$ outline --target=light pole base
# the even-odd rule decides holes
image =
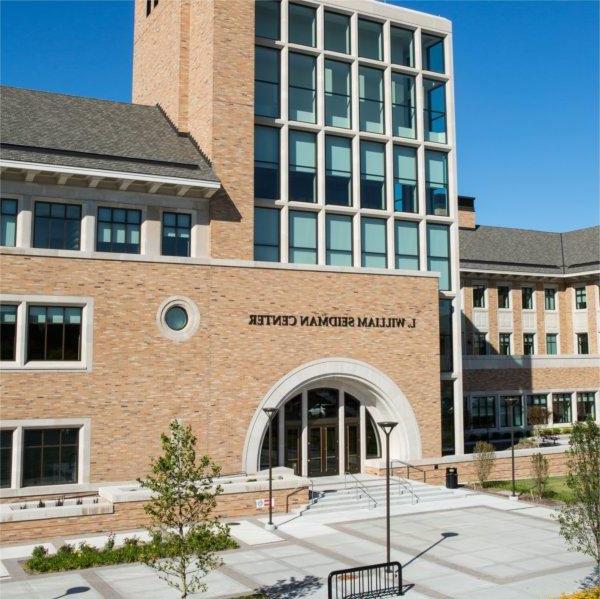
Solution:
[[[509,498],[509,500],[514,501],[519,501],[519,496],[517,495],[514,496],[510,495]]]
[[[272,531],[277,529],[277,526],[274,524],[266,523],[265,525],[265,529],[268,530]]]

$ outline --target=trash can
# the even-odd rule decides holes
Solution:
[[[458,489],[458,477],[457,468],[453,467],[451,468],[446,468],[446,487],[450,489]]]

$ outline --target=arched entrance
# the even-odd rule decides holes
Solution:
[[[306,364],[289,373],[274,385],[263,399],[254,415],[247,434],[243,458],[245,471],[251,473],[268,465],[268,444],[266,438],[268,420],[262,409],[274,407],[279,409],[273,421],[273,464],[290,467],[298,474],[311,477],[363,471],[368,464],[378,462],[383,457],[377,421],[394,419],[398,424],[391,437],[390,457],[408,460],[421,457],[421,445],[419,432],[413,411],[405,396],[393,381],[380,371],[365,363],[346,359],[325,359]]]

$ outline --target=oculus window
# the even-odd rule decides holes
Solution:
[[[425,154],[427,207],[427,214],[442,216],[448,216],[449,212],[448,199],[448,175],[447,154],[440,152],[426,150]]]
[[[3,246],[14,247],[16,243],[17,205],[17,199],[11,199],[3,198],[0,202],[0,245]]]
[[[279,0],[261,0],[255,3],[255,35],[261,37],[276,40],[280,39],[280,4]]]
[[[351,128],[351,88],[350,65],[346,63],[332,60],[325,60],[325,125],[343,128]]]
[[[383,89],[383,71],[373,68],[361,66],[359,69],[359,110],[360,130],[372,133],[384,133],[384,112]]]
[[[33,247],[39,248],[80,250],[81,209],[81,205],[43,202],[36,202],[35,206]]]
[[[280,115],[280,51],[275,49],[261,46],[255,46],[255,115],[273,118],[278,118]]]
[[[415,98],[414,77],[407,75],[392,73],[392,132],[393,136],[414,139],[416,135],[415,106]]]
[[[439,37],[422,33],[421,38],[422,55],[423,69],[432,72],[443,73],[445,72],[444,59],[444,39]]]
[[[181,331],[187,326],[188,322],[188,315],[186,311],[182,306],[178,305],[173,305],[166,310],[165,315],[165,323],[171,330],[176,331]]]
[[[326,204],[346,206],[352,206],[352,158],[351,141],[349,138],[327,135],[325,138],[325,162],[326,170],[325,193],[325,200]]]
[[[280,245],[280,237],[279,210],[275,209],[262,208],[256,207],[254,213],[254,260],[272,262],[278,262],[280,259],[279,249]]]
[[[383,35],[382,24],[380,23],[364,19],[358,19],[358,55],[361,57],[380,61],[383,60]]]
[[[383,143],[361,140],[360,145],[360,207],[384,210],[386,205],[385,196],[385,146]]]
[[[326,264],[337,266],[353,266],[352,237],[352,217],[348,216],[332,214],[326,214]]]
[[[306,46],[314,47],[316,44],[316,10],[308,6],[296,4],[290,4],[288,16],[289,22],[289,42]]]
[[[289,263],[317,264],[317,217],[316,213],[300,211],[289,211]]]
[[[289,118],[292,120],[309,123],[316,123],[316,61],[315,57],[304,54],[289,52]]]
[[[325,50],[348,54],[350,53],[350,18],[345,15],[328,11],[324,11],[324,36]]]
[[[445,225],[433,224],[427,224],[427,231],[428,267],[429,271],[440,272],[439,287],[440,290],[450,290],[451,286],[449,250],[449,227]]]
[[[415,213],[418,211],[417,200],[417,152],[415,148],[395,145],[394,148],[394,211],[401,212]]]
[[[289,180],[288,201],[312,202],[316,202],[317,159],[316,150],[316,143],[317,139],[316,134],[303,131],[289,130],[289,171],[288,176]]]
[[[17,305],[2,304],[0,308],[0,360],[5,361],[16,361],[16,355]]]
[[[189,257],[191,254],[191,214],[182,213],[164,212],[162,216],[162,255],[170,256]]]
[[[386,220],[375,218],[361,217],[361,238],[362,242],[361,263],[363,267],[383,268],[387,268],[387,245]]]
[[[424,105],[424,116],[425,140],[440,143],[446,143],[447,139],[446,132],[446,108],[445,83],[441,81],[427,79],[423,79]]]
[[[27,361],[81,361],[82,308],[78,307],[46,306],[28,306],[27,357]]]
[[[96,249],[100,252],[111,252],[140,254],[141,221],[141,211],[129,209],[98,207],[97,238]]]
[[[419,270],[419,246],[418,223],[407,221],[395,220],[395,266],[398,269],[411,270]]]
[[[255,129],[254,152],[254,189],[255,197],[266,199],[279,199],[280,195],[280,186],[279,182],[280,178],[280,166],[279,128],[256,125]]]
[[[393,26],[390,29],[390,39],[391,59],[392,63],[403,66],[410,67],[414,67],[413,36],[413,31],[402,28]]]

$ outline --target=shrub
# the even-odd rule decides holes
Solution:
[[[495,461],[495,455],[494,446],[486,442],[480,441],[476,443],[473,454],[473,459],[476,478],[479,486],[483,487],[488,479]]]
[[[532,455],[531,462],[531,469],[533,482],[531,490],[532,496],[539,498],[544,497],[547,482],[549,469],[548,460],[540,453]]]

